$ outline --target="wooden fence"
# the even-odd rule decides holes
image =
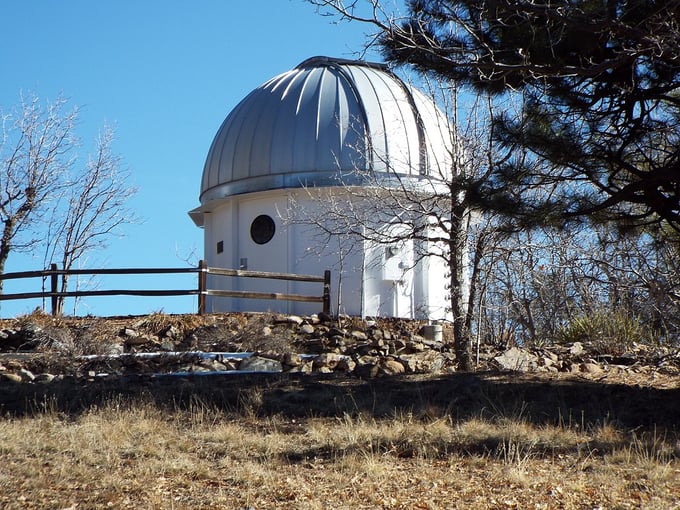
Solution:
[[[60,269],[54,264],[47,270],[6,273],[0,275],[0,280],[39,278],[50,281],[50,291],[0,294],[0,300],[14,300],[39,298],[43,299],[50,298],[52,315],[57,315],[59,298],[120,295],[137,296],[171,296],[194,295],[198,296],[198,314],[205,314],[206,296],[213,296],[255,299],[315,302],[322,303],[323,312],[328,314],[330,310],[330,271],[326,270],[323,276],[305,275],[230,269],[208,267],[202,259],[196,268],[139,268],[117,269],[76,269],[66,270]],[[141,290],[124,289],[104,290],[81,290],[62,292],[58,290],[60,275],[74,276],[81,275],[185,274],[187,273],[197,273],[197,287],[193,289]],[[243,278],[257,278],[318,283],[323,283],[323,291],[321,296],[294,294],[207,289],[207,275]]]

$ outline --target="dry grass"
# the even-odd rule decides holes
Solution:
[[[597,384],[589,380],[543,379],[536,375],[450,375],[443,378],[362,380],[330,378],[257,378],[172,381],[141,379],[135,389],[128,380],[84,382],[73,378],[49,385],[5,385],[0,407],[7,417],[0,419],[0,509],[172,508],[270,508],[329,509],[333,508],[596,509],[622,508],[680,509],[680,438],[677,434],[678,379],[670,376],[651,381],[643,374],[631,373],[617,384]],[[72,327],[70,322],[36,313],[23,319],[43,328],[50,342],[60,341],[71,354],[98,348],[125,326],[153,335],[172,327],[181,334],[198,327],[218,325],[252,347],[290,341],[280,334],[263,335],[263,317],[214,316],[201,323],[196,317],[155,314],[139,318],[111,318],[104,324],[88,318],[74,319],[72,337],[57,338],[51,331]],[[648,425],[653,422],[677,432],[658,432]]]
[[[0,421],[0,508],[354,508],[643,508],[658,509],[680,508],[680,467],[676,439],[652,433],[636,435],[605,424],[584,430],[569,425],[537,426],[519,417],[474,418],[456,422],[448,416],[404,414],[381,419],[360,415],[329,418],[292,419],[278,415],[256,418],[254,413],[228,413],[196,402],[190,409],[167,412],[147,403],[133,405],[120,399],[72,418],[54,412]]]

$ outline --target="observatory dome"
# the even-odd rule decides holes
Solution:
[[[381,64],[314,56],[293,69],[273,78],[254,90],[240,102],[226,118],[214,138],[204,166],[200,199],[202,205],[231,196],[269,190],[310,186],[336,186],[340,184],[361,184],[361,175],[394,174],[419,178],[425,176],[440,178],[450,171],[450,135],[445,117],[430,98],[405,83]]]

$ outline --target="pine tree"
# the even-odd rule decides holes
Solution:
[[[407,16],[400,21],[371,20],[380,28],[379,43],[386,59],[394,64],[409,64],[426,74],[447,78],[478,91],[491,92],[501,101],[507,95],[521,95],[524,107],[520,117],[499,116],[495,126],[495,139],[505,147],[517,150],[517,156],[497,165],[492,178],[472,192],[479,204],[528,218],[561,220],[585,216],[617,220],[623,224],[642,224],[662,221],[680,231],[680,57],[680,0],[410,0]]]

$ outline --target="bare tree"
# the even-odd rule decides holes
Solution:
[[[346,253],[363,240],[381,247],[409,245],[414,256],[405,269],[413,268],[424,259],[440,260],[447,269],[447,281],[441,284],[448,292],[454,347],[461,370],[473,369],[471,326],[473,310],[469,304],[475,302],[477,271],[486,238],[480,229],[473,234],[470,226],[478,220],[469,202],[469,193],[483,180],[491,165],[501,157],[492,143],[490,121],[493,114],[483,96],[468,98],[465,105],[458,105],[459,97],[455,89],[439,83],[424,85],[445,113],[438,116],[439,129],[445,138],[446,157],[439,161],[440,167],[429,168],[427,175],[402,174],[398,169],[408,166],[409,162],[384,161],[385,173],[357,168],[351,182],[361,182],[362,186],[346,185],[338,181],[343,193],[337,193],[335,188],[306,190],[316,204],[322,205],[323,215],[318,206],[307,212],[302,204],[293,204],[291,222],[312,224],[327,239],[322,245],[332,246],[331,239],[340,240]],[[467,116],[459,117],[459,109],[465,109]]]
[[[67,100],[61,97],[52,102],[39,100],[36,96],[23,97],[14,111],[1,113],[0,165],[0,275],[4,272],[8,257],[13,252],[30,251],[41,245],[44,249],[46,264],[59,261],[64,269],[71,269],[76,261],[89,251],[103,247],[108,237],[116,232],[120,226],[134,219],[124,202],[136,191],[125,183],[130,175],[121,169],[121,158],[112,152],[113,130],[105,128],[97,141],[94,155],[78,170],[76,149],[81,145],[75,131],[79,112],[77,108],[67,108]],[[69,277],[64,276],[61,283],[61,292],[66,292]],[[59,298],[59,311],[63,309],[63,298]],[[0,294],[4,288],[0,279]]]
[[[31,249],[39,240],[36,231],[48,208],[50,201],[59,196],[64,186],[63,178],[73,162],[73,149],[75,145],[74,127],[77,116],[77,109],[66,111],[66,100],[59,98],[51,103],[41,103],[36,96],[21,99],[16,111],[3,114],[0,144],[0,219],[2,230],[0,241],[0,275],[4,272],[7,259],[12,251],[25,251]],[[0,279],[0,294],[3,287]]]
[[[111,151],[114,135],[112,128],[105,127],[97,139],[95,153],[79,171],[69,177],[62,200],[55,203],[50,228],[52,234],[49,238],[46,253],[46,263],[58,262],[64,270],[71,270],[75,263],[88,252],[105,247],[110,237],[118,233],[121,226],[135,221],[135,216],[126,206],[127,201],[137,190],[127,184],[129,173],[121,168],[121,157]],[[65,274],[61,277],[60,292],[64,293],[68,290],[69,275]],[[62,314],[65,297],[59,296],[57,300],[57,312]]]
[[[680,268],[677,255],[678,243],[673,233],[642,230],[622,232],[610,225],[596,224],[583,224],[560,228],[546,228],[515,232],[495,242],[487,252],[481,266],[484,294],[480,304],[481,320],[478,325],[485,340],[499,347],[514,342],[532,347],[562,341],[570,331],[583,331],[583,336],[577,339],[624,348],[641,339],[655,339],[676,344],[680,330]],[[588,327],[594,335],[587,336]],[[570,334],[571,341],[579,335]]]

